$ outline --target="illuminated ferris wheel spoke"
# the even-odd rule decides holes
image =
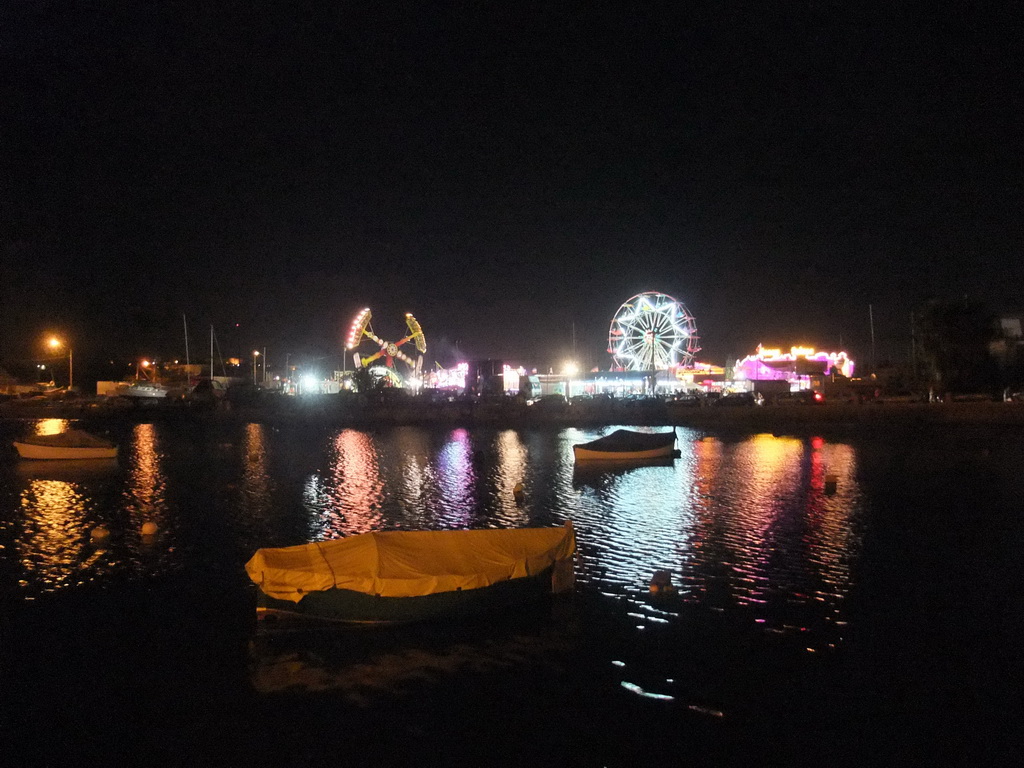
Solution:
[[[635,296],[621,306],[613,318],[609,333],[609,352],[614,356],[616,366],[625,370],[667,369],[676,366],[689,366],[699,348],[695,320],[682,303],[668,295],[654,292],[647,292]]]

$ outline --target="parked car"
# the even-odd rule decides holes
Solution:
[[[763,397],[759,393],[747,392],[726,393],[713,404],[717,407],[739,407],[763,405]]]

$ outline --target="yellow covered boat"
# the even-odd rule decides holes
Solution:
[[[574,583],[575,534],[570,521],[560,528],[540,528],[436,531],[375,531],[340,539],[280,548],[265,548],[257,551],[244,567],[257,590],[257,614],[260,619],[281,615],[311,619],[357,623],[399,623],[514,606],[549,594],[571,590]]]

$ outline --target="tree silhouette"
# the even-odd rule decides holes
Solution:
[[[995,316],[979,301],[967,298],[952,300],[931,300],[918,315],[917,329],[921,361],[928,384],[942,391],[979,391],[994,388],[998,380],[998,369],[988,347],[995,337]]]
[[[381,380],[373,375],[367,367],[360,367],[353,371],[351,375],[351,380],[356,393],[367,394],[377,391],[381,388]]]

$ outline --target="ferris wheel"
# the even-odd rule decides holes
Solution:
[[[394,359],[401,360],[408,365],[413,375],[418,378],[422,368],[422,355],[426,350],[425,338],[420,324],[411,313],[406,313],[405,318],[408,334],[396,342],[386,341],[375,334],[370,324],[372,316],[371,308],[364,308],[356,317],[351,326],[346,344],[347,350],[354,350],[361,342],[364,337],[376,344],[379,348],[374,354],[360,355],[358,351],[353,354],[356,367],[366,367],[382,357],[388,369],[394,369]],[[411,342],[420,354],[414,359],[400,348]],[[409,352],[413,351],[410,347]]]
[[[665,370],[675,366],[687,366],[692,364],[694,355],[700,350],[695,320],[682,303],[665,293],[645,292],[636,295],[621,305],[613,318],[610,326],[608,352],[613,356],[616,367],[626,370]]]

